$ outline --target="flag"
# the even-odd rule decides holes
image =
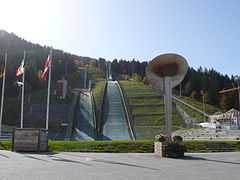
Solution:
[[[41,75],[41,79],[46,79],[49,69],[49,68],[51,65],[51,63],[52,59],[50,55],[49,55],[45,62],[44,67],[44,69]]]
[[[50,54],[48,56],[47,60],[45,62],[43,71],[41,75],[42,80],[43,79],[47,79],[46,78],[48,74],[48,87],[47,102],[46,118],[46,129],[48,132],[49,117],[49,113],[50,97],[51,81],[51,71],[52,55],[52,47],[50,50]]]
[[[38,70],[37,75],[38,80],[42,80],[41,75],[42,77],[42,73],[43,71],[42,70]]]
[[[19,76],[23,74],[24,72],[24,60],[22,60],[21,65],[19,67],[16,72],[16,76]]]
[[[17,81],[16,83],[19,87],[23,86],[23,82]]]
[[[0,72],[0,78],[2,78],[5,74],[5,67],[4,70]]]

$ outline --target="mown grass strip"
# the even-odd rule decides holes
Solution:
[[[49,151],[54,152],[97,152],[102,153],[100,152],[119,153],[152,153],[154,150],[154,141],[144,140],[142,141],[49,141]],[[221,152],[229,152],[240,151],[240,141],[198,141],[185,141],[184,143],[186,146],[188,152],[194,153]],[[11,150],[11,141],[2,141],[1,143],[3,146],[0,145],[0,150]]]
[[[185,141],[184,144],[186,145],[188,152],[197,153],[201,152],[205,153],[210,152],[227,152],[240,151],[240,141]]]
[[[12,143],[10,142],[12,141],[0,141],[0,150],[11,150]]]
[[[50,141],[49,144],[49,149],[50,151],[59,152],[63,151],[78,152],[100,152],[121,153],[148,153],[153,152],[153,142],[151,141],[135,141],[137,142],[131,141],[81,141],[83,142],[75,141],[70,141],[66,142],[62,141]]]

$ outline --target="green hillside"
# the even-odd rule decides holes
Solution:
[[[125,94],[132,117],[133,122],[136,134],[138,139],[149,139],[155,137],[153,136],[160,132],[163,132],[164,124],[164,113],[163,98],[154,92],[150,86],[147,86],[141,82],[135,81],[120,81],[120,84]],[[184,127],[184,122],[180,115],[176,112],[176,105],[174,102],[173,109],[173,130],[180,129]],[[195,111],[184,105],[180,103],[177,103],[190,117],[199,121],[203,120],[203,115],[200,113]],[[202,110],[202,103],[188,97],[181,97],[180,99],[189,104],[201,110]],[[211,114],[220,110],[213,106],[206,104],[206,112]]]
[[[180,105],[183,110],[191,117],[195,119],[200,122],[202,122],[204,120],[204,116],[200,113],[197,112],[186,106],[182,104],[178,103],[175,101],[176,103]],[[183,97],[178,97],[178,98],[191,105],[202,111],[204,110],[202,102],[196,100],[189,97],[187,97],[181,96]],[[210,115],[215,113],[216,112],[222,111],[220,109],[208,104],[205,104],[205,112]]]
[[[132,119],[137,139],[153,139],[156,134],[163,132],[164,128],[164,113],[163,98],[158,95],[149,87],[145,85],[141,82],[133,81],[120,81],[120,84],[123,90],[128,103],[129,108],[132,115]],[[177,113],[175,108],[173,108],[173,129],[176,130],[182,127],[183,123],[181,117]]]

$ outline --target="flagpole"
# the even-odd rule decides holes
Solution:
[[[25,67],[23,71],[22,82],[22,92],[21,107],[21,123],[20,128],[23,128],[23,121],[24,107],[24,91],[25,87],[24,89],[25,81]],[[26,53],[24,50],[24,53],[23,64],[25,64]]]
[[[52,61],[52,47],[50,50],[50,56],[51,60],[49,65],[49,69],[48,82],[48,91],[47,100],[47,104],[46,119],[46,129],[48,132],[49,117],[49,112],[50,98],[51,81],[51,75]]]
[[[2,134],[2,123],[3,111],[4,101],[5,87],[6,70],[7,60],[7,53],[5,53],[5,58],[4,69],[3,76],[2,89],[1,100],[1,104],[0,119],[0,137]]]

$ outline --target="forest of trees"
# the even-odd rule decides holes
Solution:
[[[40,73],[43,68],[44,63],[50,51],[50,47],[42,46],[24,40],[12,33],[9,33],[3,30],[0,30],[0,68],[1,72],[3,71],[4,61],[4,55],[6,51],[8,55],[7,69],[6,72],[6,96],[14,97],[18,95],[18,88],[16,83],[17,79],[15,74],[16,70],[19,66],[23,58],[23,52],[26,51],[25,70],[26,68],[25,79],[25,84],[26,92],[32,91],[36,91],[46,87],[47,83],[39,78]],[[52,78],[53,82],[63,77],[67,78],[73,74],[77,71],[77,66],[75,65],[75,61],[85,62],[88,61],[88,58],[82,57],[65,52],[61,50],[53,49],[53,57],[52,74]]]
[[[237,87],[237,82],[236,78],[232,76],[224,75],[220,73],[213,69],[209,69],[200,67],[201,68],[195,69],[190,67],[186,76],[182,84],[182,94],[185,96],[189,96],[200,101],[202,101],[203,94],[204,95],[206,102],[215,106],[220,107],[224,111],[228,110],[231,108],[239,108],[238,99],[238,95],[237,91],[231,92],[223,95],[219,94],[220,90]],[[119,79],[125,77],[132,78],[137,75],[137,79],[141,80],[145,82],[145,69],[148,63],[146,62],[140,62],[136,60],[128,61],[124,60],[120,60],[114,59],[112,63],[112,72],[115,79]],[[175,92],[179,90],[179,87],[175,87]],[[126,74],[128,76],[122,76]]]
[[[27,41],[19,37],[12,33],[9,33],[3,30],[0,30],[0,73],[2,74],[4,67],[4,55],[7,51],[8,58],[6,72],[5,97],[4,106],[3,123],[10,125],[16,125],[16,121],[20,118],[20,101],[19,97],[21,90],[16,82],[21,81],[21,77],[17,78],[16,75],[16,70],[20,65],[23,58],[24,51],[26,51],[25,68],[25,98],[29,97],[31,93],[32,94],[42,96],[42,92],[47,90],[47,81],[41,79],[39,75],[43,69],[44,63],[50,51],[50,47],[42,46]],[[69,84],[69,89],[75,87],[71,84],[79,84],[78,80],[80,76],[78,70],[79,64],[84,65],[88,63],[92,58],[84,57],[79,56],[68,53],[61,50],[53,49],[52,79],[52,92],[53,92],[56,81],[64,77],[68,80]],[[0,84],[2,88],[2,77],[1,75]],[[41,98],[44,100],[46,98]]]
[[[26,64],[26,93],[46,88],[47,82],[39,79],[40,70],[42,70],[44,61],[49,53],[50,47],[42,46],[27,41],[15,35],[15,34],[0,30],[0,71],[3,72],[4,53],[8,52],[8,59],[6,81],[6,97],[17,97],[19,93],[19,89],[16,83],[17,79],[15,75],[16,69],[20,64],[23,57],[23,51],[27,51]],[[223,89],[232,88],[237,86],[237,80],[232,76],[224,75],[213,69],[208,69],[200,67],[199,69],[190,68],[182,84],[182,91],[183,95],[188,96],[201,101],[204,94],[207,103],[220,107],[224,111],[225,111],[231,108],[238,108],[238,95],[237,91],[221,95],[218,92]],[[53,82],[63,77],[74,80],[74,77],[79,76],[77,73],[78,67],[82,64],[88,64],[88,67],[92,67],[90,75],[90,78],[96,79],[105,77],[106,67],[107,61],[103,58],[95,59],[87,57],[83,57],[64,52],[65,51],[53,49],[53,59],[54,57],[53,65],[52,78]],[[114,59],[111,64],[112,75],[114,79],[130,78],[148,83],[145,76],[145,69],[149,62],[134,60],[131,61]],[[179,87],[175,87],[175,92],[179,91]]]

